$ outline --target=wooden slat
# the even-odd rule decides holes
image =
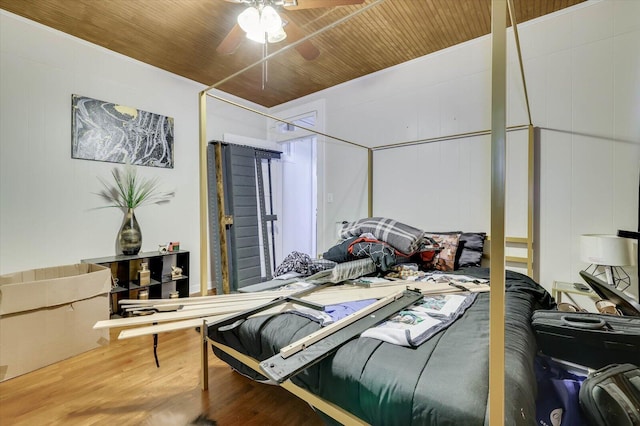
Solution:
[[[297,290],[269,290],[257,293],[235,293],[207,296],[202,296],[174,299],[124,299],[119,302],[120,305],[136,305],[141,306],[163,304],[179,304],[183,305],[192,304],[198,304],[209,303],[217,301],[230,301],[245,300],[267,298],[274,298],[294,293]]]
[[[305,346],[310,345],[341,329],[376,310],[387,305],[400,297],[403,292],[398,292],[379,300],[360,310],[313,333],[284,347],[280,351],[281,357],[286,358],[304,349]]]
[[[148,327],[143,331],[127,333],[123,336],[129,337],[153,334],[183,329],[186,320],[194,320],[208,317],[232,314],[256,307],[262,304],[265,300],[249,300],[231,304],[226,303],[205,305],[194,305],[192,310],[183,310],[175,312],[156,313],[148,315],[100,321],[95,324],[93,328],[112,328],[136,326],[142,327],[157,323],[171,323],[158,327]],[[304,297],[305,300],[325,305],[368,299],[380,299],[393,294],[408,287],[418,289],[424,294],[434,294],[457,293],[459,289],[444,283],[401,281],[395,281],[388,286],[373,288],[366,288],[349,285],[325,288]],[[489,290],[489,286],[482,284],[467,284],[470,292],[483,292]],[[263,314],[276,313],[286,309],[290,309],[296,304],[288,303],[261,313]]]
[[[165,322],[195,318],[201,318],[207,316],[219,315],[237,312],[241,310],[257,306],[260,302],[253,302],[253,304],[248,304],[241,306],[236,305],[232,307],[209,308],[184,311],[161,313],[155,313],[151,315],[147,315],[124,318],[99,321],[92,327],[95,329],[101,329],[119,327],[125,327],[152,323],[157,322]]]
[[[118,339],[126,339],[163,333],[179,331],[184,329],[195,328],[201,326],[203,319],[209,322],[220,320],[234,314],[227,314],[225,315],[213,316],[188,320],[172,322],[169,323],[152,325],[133,328],[129,328],[122,330],[118,336]]]

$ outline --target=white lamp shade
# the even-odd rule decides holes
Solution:
[[[633,241],[630,239],[618,237],[614,235],[590,234],[580,236],[580,256],[582,261],[595,265],[614,266],[626,266],[635,264]]]

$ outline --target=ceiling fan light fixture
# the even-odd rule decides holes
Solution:
[[[276,43],[285,39],[287,35],[283,29],[283,22],[281,18],[274,8],[269,4],[265,4],[261,2],[256,6],[250,6],[238,15],[237,22],[241,29],[245,32],[248,39],[264,44],[268,42],[271,43]]]
[[[288,7],[293,7],[298,5],[297,0],[271,0],[270,4],[279,6]]]
[[[286,39],[287,35],[285,31],[284,31],[282,27],[280,27],[274,31],[267,33],[267,41],[270,43],[277,43]]]
[[[258,30],[256,31],[251,31],[246,33],[246,37],[251,40],[265,45],[266,41],[265,32],[262,30]]]
[[[241,29],[247,33],[260,31],[261,24],[261,20],[260,13],[258,9],[252,6],[250,6],[238,15],[237,22]]]
[[[260,12],[260,24],[266,33],[276,32],[278,28],[282,28],[282,20],[278,14],[272,6],[266,5],[268,6],[264,6]]]

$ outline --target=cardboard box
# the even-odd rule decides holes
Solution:
[[[94,330],[93,326],[97,321],[109,319],[109,292],[111,288],[111,273],[109,268],[93,264],[74,264],[19,272],[0,276],[0,382],[73,356],[108,343],[109,337],[108,330]]]

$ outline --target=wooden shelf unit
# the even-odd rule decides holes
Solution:
[[[172,292],[177,291],[180,298],[189,297],[190,292],[189,275],[189,251],[179,250],[174,252],[161,253],[157,251],[149,252],[142,252],[135,255],[120,255],[80,260],[84,263],[98,264],[110,268],[114,284],[111,290],[111,314],[122,314],[118,305],[118,300],[129,299],[137,299],[140,289],[149,289],[149,299],[169,298]],[[150,284],[142,286],[139,285],[138,272],[143,262],[147,262],[150,273]],[[182,276],[174,279],[171,274],[171,266],[177,266],[182,268]]]

